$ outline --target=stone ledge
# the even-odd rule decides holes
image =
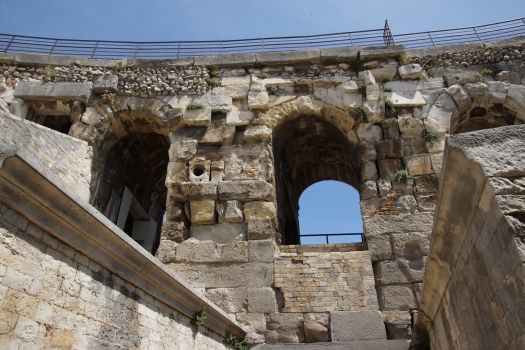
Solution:
[[[71,190],[46,168],[41,167],[33,162],[31,155],[24,150],[0,144],[0,154],[3,160],[0,164],[0,197],[2,201],[18,212],[26,213],[28,219],[125,280],[144,290],[162,302],[191,318],[194,312],[205,308],[208,317],[203,325],[224,337],[229,332],[241,338],[245,332],[215,305],[209,302],[186,282],[152,256],[100,213]]]
[[[355,350],[407,350],[411,347],[409,341],[405,340],[370,340],[366,341],[331,342],[307,344],[263,344],[255,346],[252,350],[322,350],[326,349],[337,350],[346,350],[350,349]]]

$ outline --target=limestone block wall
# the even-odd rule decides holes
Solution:
[[[124,280],[81,253],[30,222],[21,214],[0,203],[0,349],[32,348],[95,349],[116,347],[124,349],[185,349],[189,348],[204,349],[224,349],[222,337],[202,326],[197,330],[189,324],[190,319],[157,299],[147,292]]]
[[[90,198],[91,172],[93,153],[92,148],[85,142],[50,129],[24,120],[9,113],[0,111],[0,139],[3,144],[12,145],[25,152],[61,179],[70,188],[86,200]]]
[[[522,125],[450,136],[447,140],[439,202],[437,211],[421,303],[420,324],[429,330],[433,349],[519,349],[525,347],[525,337],[523,328],[525,299],[522,292],[525,278],[523,247],[525,200],[525,188],[524,183],[525,129]]]

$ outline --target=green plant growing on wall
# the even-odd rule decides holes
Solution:
[[[368,69],[368,68],[362,60],[358,57],[359,58],[351,59],[352,60],[348,61],[349,69],[355,73],[356,75],[360,72]]]
[[[249,350],[250,348],[249,346],[245,344],[244,339],[245,338],[239,339],[238,339],[233,335],[229,333],[227,333],[227,335],[223,342],[227,349],[240,350]]]
[[[45,71],[48,76],[50,77],[54,77],[56,74],[56,70],[54,66],[50,65],[49,65],[45,67]]]
[[[187,104],[186,107],[187,110],[191,110],[200,109],[205,107],[202,103],[193,101]]]
[[[398,182],[401,182],[402,180],[413,179],[413,178],[410,174],[408,168],[404,168],[406,169],[398,170],[394,175],[394,180]]]
[[[192,319],[190,320],[190,324],[192,324],[196,326],[200,326],[200,325],[204,324],[204,321],[207,317],[205,312],[205,308],[203,308],[203,309],[194,313]]]
[[[431,348],[431,344],[430,333],[428,329],[424,327],[418,327],[417,330],[417,336],[418,342],[413,349],[418,350],[430,350]]]
[[[265,79],[266,77],[262,72],[258,74],[257,73],[257,77],[260,79]]]
[[[282,94],[282,90],[281,90],[276,87],[270,86],[271,87],[267,87],[267,91],[269,95],[280,96]]]
[[[392,89],[390,88],[384,88],[384,90],[383,88],[384,92],[392,92]]]
[[[479,72],[483,75],[493,75],[494,73],[491,69],[485,68],[484,68]]]
[[[393,102],[386,94],[380,92],[379,97],[385,104],[385,109],[391,114],[395,113],[394,103]]]
[[[424,80],[428,79],[428,78],[427,74],[423,72],[423,73],[420,74],[420,80]]]
[[[121,71],[126,69],[127,67],[125,63],[121,62],[117,62],[115,66],[115,68],[117,71]]]
[[[428,131],[425,128],[422,132],[422,136],[425,141],[425,142],[433,144],[435,142],[439,140],[439,136],[438,136],[432,132]]]
[[[267,67],[266,65],[259,62],[255,62],[253,66],[256,70],[257,69],[261,70]]]
[[[216,66],[211,66],[207,68],[208,72],[208,75],[211,77],[209,78],[214,78],[219,76],[218,67]]]
[[[447,80],[450,74],[450,72],[444,72],[442,76],[442,77],[444,81],[445,86],[448,87],[448,82]]]
[[[411,63],[411,60],[412,56],[406,53],[404,55],[400,56],[398,61],[400,65],[406,65]]]
[[[319,70],[314,70],[313,74],[315,75],[313,76],[320,77],[321,73],[321,71]]]
[[[219,85],[219,83],[215,80],[210,78],[206,78],[206,82],[208,85],[209,86],[214,87]]]
[[[359,108],[358,110],[362,117],[364,122],[367,123],[368,123],[368,117],[366,112],[363,108]]]

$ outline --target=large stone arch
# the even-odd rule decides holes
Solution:
[[[338,180],[359,190],[359,166],[356,155],[357,140],[353,131],[356,121],[350,112],[340,110],[325,102],[317,100],[309,96],[304,96],[271,108],[258,116],[254,123],[267,126],[272,132],[272,145],[275,168],[275,183],[279,225],[283,244],[299,244],[299,227],[298,223],[299,199],[304,190],[314,183],[325,180]]]

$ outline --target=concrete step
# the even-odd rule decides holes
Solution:
[[[314,343],[306,344],[308,343],[294,344],[261,344],[251,349],[255,350],[321,350],[325,349],[332,350],[408,350],[411,342],[407,340],[392,340],[380,339],[378,340],[348,341],[344,342],[332,342]]]

